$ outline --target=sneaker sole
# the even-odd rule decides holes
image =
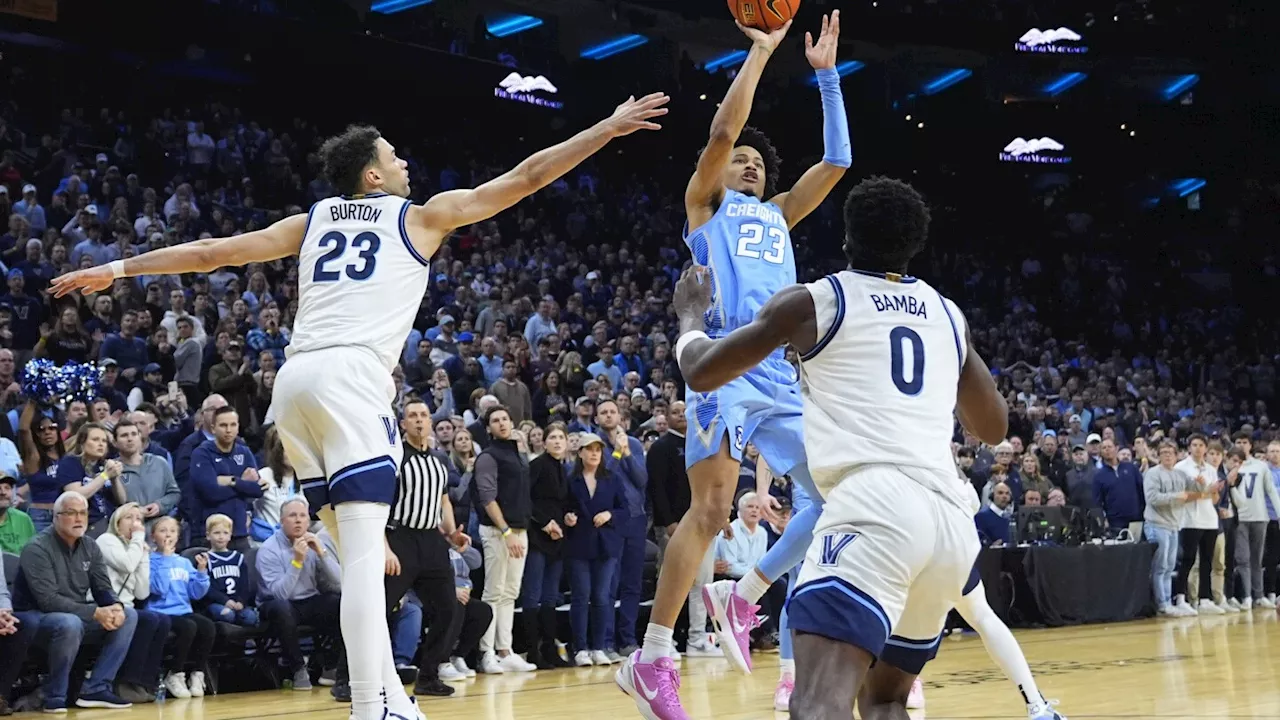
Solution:
[[[133,706],[131,703],[115,703],[103,701],[82,700],[78,699],[75,704],[78,708],[89,709],[127,709]]]
[[[721,603],[718,597],[709,590],[709,586],[704,586],[702,590],[703,600],[714,626],[724,657],[730,661],[730,666],[749,676],[752,671],[750,657],[745,657],[734,635],[726,629],[729,624],[727,607]]]

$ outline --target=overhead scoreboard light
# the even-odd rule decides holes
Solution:
[[[732,67],[745,61],[749,53],[744,50],[736,50],[731,52],[715,57],[707,61],[704,65],[704,70],[713,73],[725,68]]]
[[[1077,85],[1087,78],[1087,74],[1079,72],[1068,72],[1045,85],[1042,89],[1043,93],[1052,97],[1055,97]]]

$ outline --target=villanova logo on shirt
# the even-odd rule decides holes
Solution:
[[[388,415],[381,415],[380,417],[384,430],[385,431],[390,445],[395,445],[397,434],[394,419]]]
[[[244,455],[242,453],[238,453],[232,456],[234,462],[238,465],[243,464],[244,459]]]
[[[837,564],[840,554],[858,537],[859,533],[845,533],[826,534],[822,538],[822,547],[818,564],[822,567],[833,567]]]

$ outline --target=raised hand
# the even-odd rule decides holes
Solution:
[[[671,99],[665,94],[660,92],[644,96],[638,100],[633,96],[618,106],[610,117],[603,121],[607,129],[613,137],[620,137],[631,134],[639,130],[659,130],[662,126],[650,120],[667,114],[668,108],[664,107]]]
[[[805,55],[811,66],[815,69],[831,69],[835,67],[839,34],[839,22],[840,10],[834,10],[829,17],[824,14],[820,35],[816,45],[813,41],[811,33],[805,32]]]
[[[110,266],[104,265],[82,270],[78,270],[61,276],[54,280],[51,290],[55,297],[60,298],[78,289],[82,294],[87,295],[109,289],[112,285],[114,279]]]
[[[777,30],[767,33],[761,30],[743,25],[735,20],[735,23],[741,31],[751,39],[754,45],[758,46],[772,53],[777,47],[786,35],[792,25],[792,21],[789,21],[783,26]]]

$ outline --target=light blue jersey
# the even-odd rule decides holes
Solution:
[[[706,333],[715,339],[751,322],[766,302],[781,289],[796,283],[795,259],[787,221],[780,207],[728,189],[713,218],[684,237],[697,264],[709,267],[713,301],[705,316]],[[711,393],[690,393],[686,410],[692,432],[687,433],[686,462],[687,467],[718,453],[723,433],[729,433],[731,455],[740,460],[746,442],[754,442],[775,472],[783,475],[805,461],[801,420],[802,405],[796,373],[780,347],[756,368]]]

